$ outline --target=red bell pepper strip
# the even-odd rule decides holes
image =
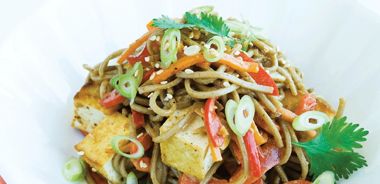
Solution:
[[[199,184],[199,181],[195,178],[191,176],[189,176],[185,174],[181,174],[178,180],[178,184]]]
[[[142,83],[143,83],[148,80],[149,80],[150,76],[155,72],[155,69],[151,68],[153,69],[148,70],[150,71],[145,72],[142,79]]]
[[[100,100],[100,104],[104,107],[108,108],[121,104],[124,100],[125,98],[116,91],[118,90],[114,90],[108,93]]]
[[[141,113],[134,110],[132,110],[132,116],[133,122],[136,128],[138,128],[142,127],[145,123],[144,115]]]
[[[217,148],[223,145],[224,140],[223,136],[222,136],[218,134],[222,127],[221,121],[215,111],[215,103],[216,99],[214,98],[209,98],[206,102],[204,109],[205,126],[207,131],[207,133],[213,146]]]
[[[261,85],[273,87],[273,91],[271,95],[276,96],[280,95],[279,94],[279,91],[277,86],[273,79],[271,77],[265,70],[264,68],[260,66],[258,71],[257,73],[249,72],[250,76],[256,81],[256,83]],[[253,59],[246,55],[244,52],[240,52],[239,56],[242,57],[243,61],[248,62],[252,62],[256,63]]]
[[[147,48],[146,44],[145,44],[143,49],[139,53],[135,55],[131,55],[127,57],[128,63],[133,66],[136,62],[141,62],[141,64],[145,67],[151,66],[150,65],[150,63],[146,61],[145,62],[145,57],[148,57],[149,56],[149,52]]]
[[[243,138],[248,155],[249,166],[251,175],[256,177],[260,177],[261,173],[261,166],[260,162],[257,148],[255,139],[252,131],[250,129],[244,136]]]
[[[143,145],[144,149],[144,151],[145,151],[149,150],[152,146],[153,145],[152,138],[148,135],[150,134],[144,133],[136,139]],[[138,148],[134,143],[130,142],[127,146],[130,153],[132,154],[137,152],[138,150]]]
[[[296,109],[295,108],[295,112],[298,116],[299,115],[305,112],[314,110],[315,109],[317,105],[317,101],[315,96],[312,94],[307,94],[303,95]]]

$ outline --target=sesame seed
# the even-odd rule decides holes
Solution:
[[[91,168],[92,172],[96,172],[98,171],[94,168]]]
[[[149,80],[153,80],[155,77],[156,73],[154,71],[149,78]]]
[[[164,71],[162,69],[156,72],[157,74],[158,75],[162,73]]]
[[[226,81],[224,83],[223,81],[223,86],[228,87],[230,86],[230,83]]]
[[[167,81],[161,81],[160,84],[167,84],[169,82]]]
[[[84,151],[81,151],[77,152],[78,155],[83,156],[84,155]]]
[[[147,67],[143,70],[148,71],[151,69]]]
[[[234,55],[239,55],[240,53],[240,51],[235,51]]]
[[[173,97],[173,95],[168,93],[166,96],[168,99],[172,99]]]
[[[156,39],[156,41],[160,41],[160,36],[157,36]]]
[[[185,69],[185,73],[189,74],[194,73],[194,71],[190,69]]]
[[[153,41],[156,40],[156,36],[154,35],[150,37],[149,40]]]
[[[147,62],[149,62],[150,58],[149,56],[148,56],[143,59]]]
[[[158,63],[157,63],[153,66],[156,68],[160,68],[160,64]]]
[[[197,54],[199,53],[201,48],[197,45],[191,45],[193,46],[185,47],[184,48],[184,54],[188,56],[192,56]]]
[[[189,37],[190,39],[194,37],[194,33],[192,31],[189,35]]]
[[[144,133],[141,133],[137,135],[137,138],[141,137],[143,134]]]
[[[154,93],[150,93],[148,96],[149,99],[153,94]]]
[[[141,160],[139,164],[141,168],[147,168],[148,167],[146,163],[145,163]]]

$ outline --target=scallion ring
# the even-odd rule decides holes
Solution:
[[[84,179],[85,171],[84,165],[83,164],[81,160],[77,158],[71,158],[71,159],[67,161],[64,165],[63,171],[63,175],[68,181],[73,182],[79,181]]]
[[[210,62],[215,62],[221,59],[223,56],[225,49],[225,44],[223,39],[219,36],[215,36],[211,38],[205,46],[204,48],[204,52],[203,54],[205,59]],[[216,46],[216,49],[212,47],[213,45]]]
[[[111,145],[113,150],[117,153],[124,157],[128,158],[135,159],[141,158],[144,154],[144,148],[142,144],[136,139],[132,137],[126,136],[114,136],[111,141]],[[122,140],[129,141],[130,141],[134,143],[137,147],[137,152],[136,152],[132,154],[128,154],[121,151],[119,145],[120,141],[124,141]]]
[[[179,44],[180,46],[181,35],[180,31],[177,29],[167,29],[164,33],[163,37],[162,38],[161,45],[160,49],[161,67],[166,68],[173,62],[177,60],[177,55]]]
[[[237,129],[237,125],[235,123],[234,118],[238,104],[233,100],[231,99],[227,101],[225,108],[225,113],[227,122],[229,126],[234,133],[239,136],[243,136],[242,132],[241,132]]]
[[[127,98],[132,101],[133,101],[136,96],[137,92],[138,84],[139,86],[137,79],[127,73],[119,76],[119,79],[115,88],[121,95]]]
[[[319,128],[324,124],[330,120],[330,119],[325,113],[317,111],[308,111],[295,118],[292,124],[293,128],[298,131],[303,131],[314,130]]]
[[[237,127],[236,125],[238,132],[240,132],[244,136],[251,126],[254,117],[255,111],[255,109],[254,104],[250,96],[246,95],[244,95],[240,100],[236,109],[235,116],[234,120],[235,120]]]
[[[134,172],[131,172],[127,175],[126,184],[138,184],[138,179]]]
[[[143,76],[143,67],[141,63],[142,62],[138,62],[134,64],[132,68],[127,71],[127,74],[132,75],[135,79],[136,77],[136,81],[138,85],[141,83]]]

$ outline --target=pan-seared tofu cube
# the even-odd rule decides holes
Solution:
[[[135,134],[131,131],[133,130],[130,119],[117,112],[113,114],[106,116],[93,131],[86,136],[82,141],[74,147],[79,151],[83,151],[84,153],[83,158],[90,166],[96,170],[106,178],[114,183],[121,183],[121,177],[117,171],[113,168],[112,164],[112,160],[115,154],[111,146],[111,140],[114,136],[121,135],[128,135]]]
[[[74,97],[74,112],[75,114],[72,122],[72,126],[85,132],[91,132],[106,116],[111,114],[115,112],[115,108],[103,108],[99,102],[100,101],[99,92],[99,84],[92,82],[86,83]]]
[[[200,180],[203,179],[213,163],[209,146],[207,133],[205,131],[204,123],[202,118],[195,113],[194,112],[195,118],[188,122],[185,128],[181,131],[177,133],[173,136],[160,144],[161,150],[161,156],[163,163],[179,170],[180,171],[193,176]],[[160,129],[160,133],[162,134],[166,132],[174,125],[175,121],[170,121],[170,116],[167,121],[163,125]]]

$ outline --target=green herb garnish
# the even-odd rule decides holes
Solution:
[[[162,17],[157,19],[153,19],[153,26],[165,29],[173,28],[178,29],[193,27],[195,27],[203,29],[206,31],[216,35],[223,36],[228,36],[228,34],[230,30],[226,23],[225,23],[221,17],[214,15],[202,12],[201,12],[199,16],[197,14],[193,14],[189,12],[186,12],[184,16],[184,21],[185,19],[186,23],[180,23],[168,17],[163,15]]]
[[[297,143],[293,142],[293,144],[304,149],[310,161],[310,171],[314,178],[321,174],[325,171],[329,170],[335,173],[336,179],[343,178],[347,179],[352,173],[362,167],[367,166],[367,163],[365,157],[354,151],[354,148],[362,148],[361,142],[367,141],[365,137],[369,132],[363,128],[359,128],[359,124],[350,123],[346,122],[346,117],[338,119],[334,119],[331,123],[327,123],[323,125],[318,136],[312,140],[307,142],[299,142]]]

